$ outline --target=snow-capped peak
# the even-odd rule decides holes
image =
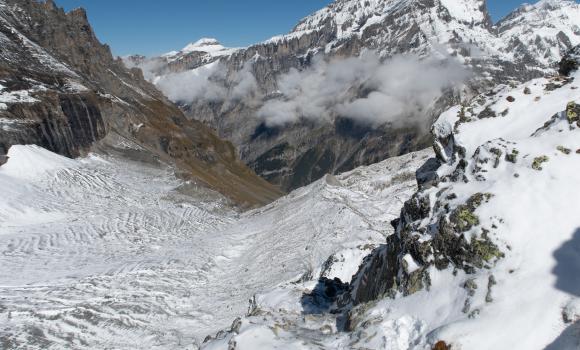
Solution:
[[[215,50],[221,50],[226,48],[216,39],[212,38],[202,38],[197,41],[189,44],[182,49],[181,52],[206,51],[210,50],[214,51]]]
[[[183,48],[179,51],[173,51],[161,56],[171,60],[193,53],[197,53],[206,54],[210,58],[219,57],[229,55],[239,49],[233,48],[228,48],[223,46],[217,39],[211,38],[202,38],[197,41],[190,43]]]
[[[337,37],[339,38],[362,32],[366,28],[381,21],[386,17],[396,12],[400,13],[403,18],[406,13],[428,12],[436,8],[446,8],[450,15],[457,21],[465,23],[487,23],[489,18],[484,0],[438,0],[427,6],[418,0],[395,0],[391,1],[377,0],[343,0],[337,1],[305,18],[295,27],[294,33],[304,32],[319,29],[330,23],[337,28]]]

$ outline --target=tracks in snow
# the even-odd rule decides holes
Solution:
[[[381,174],[382,167],[366,169],[367,173],[342,176],[343,182],[352,184],[346,187],[331,187],[321,181],[298,191],[274,204],[240,216],[220,203],[217,195],[195,199],[181,194],[179,187],[185,185],[172,176],[169,170],[108,158],[93,157],[28,181],[5,177],[0,170],[0,192],[7,194],[0,202],[0,301],[0,348],[60,349],[65,348],[90,349],[161,349],[190,348],[205,336],[229,325],[234,318],[245,314],[248,299],[257,292],[300,277],[310,269],[321,266],[329,256],[344,249],[354,249],[359,245],[381,242],[392,218],[391,207],[399,205],[394,198],[412,193],[413,185],[406,183],[379,190],[373,187],[371,179],[391,176]],[[408,165],[395,163],[398,172]]]

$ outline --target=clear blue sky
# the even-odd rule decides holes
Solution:
[[[215,37],[228,47],[246,46],[289,31],[303,17],[328,4],[332,0],[54,0],[58,5],[68,10],[78,7],[86,8],[91,22],[100,40],[110,45],[115,55],[123,55],[137,53],[148,55],[159,54],[184,47],[188,43],[203,37]],[[497,20],[525,1],[519,0],[487,0],[493,19]]]

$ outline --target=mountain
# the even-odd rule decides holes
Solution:
[[[447,107],[499,83],[528,80],[552,72],[564,52],[580,42],[578,4],[570,0],[549,0],[521,7],[494,26],[483,0],[367,0],[338,0],[302,20],[292,32],[243,49],[217,51],[226,54],[219,57],[203,51],[190,53],[186,50],[169,54],[170,60],[165,57],[152,58],[139,65],[150,79],[192,119],[202,121],[236,146],[241,159],[265,179],[286,189],[293,189],[309,183],[328,173],[337,173],[427,146],[430,142],[428,132],[430,122]],[[468,70],[462,80],[456,77],[443,86],[433,86],[431,91],[415,91],[421,80],[428,78],[418,73],[440,65],[451,64],[443,75],[452,76],[462,69]],[[388,79],[377,81],[381,69],[386,75],[399,72],[397,79],[412,81],[404,86],[390,86],[386,95],[372,100],[373,94],[390,83]],[[429,66],[408,64],[401,69],[388,63],[402,55],[434,60]],[[394,120],[382,117],[386,110],[397,110],[399,103],[416,106],[416,110],[400,112]],[[372,51],[381,62],[373,65],[368,58],[359,63],[350,62],[349,58],[368,55]],[[364,104],[368,111],[362,112],[340,107],[350,103]],[[356,77],[336,77],[337,72],[357,71]],[[309,98],[307,93],[299,94],[308,89],[316,90],[320,97]],[[421,100],[402,101],[400,96],[416,95]]]
[[[159,57],[150,58],[140,55],[135,55],[124,57],[123,60],[129,68],[138,67],[142,69],[148,79],[154,82],[155,77],[158,76],[198,68],[216,61],[225,56],[229,56],[239,49],[225,48],[217,39],[209,38],[203,38],[193,43],[190,43],[180,50],[167,53]]]
[[[551,68],[560,61],[563,55],[580,42],[580,5],[573,1],[551,0],[542,0],[533,5],[524,5],[497,23],[496,28],[503,43],[505,53],[512,56],[508,58],[518,62],[532,62],[541,67]]]
[[[580,266],[580,220],[575,213],[580,202],[579,176],[576,170],[580,157],[580,45],[561,61],[561,67],[575,66],[566,76],[553,75],[516,84],[501,84],[463,104],[452,107],[440,115],[433,125],[435,157],[425,162],[415,173],[419,188],[403,205],[399,217],[391,222],[395,232],[387,236],[386,241],[365,258],[355,275],[344,277],[350,266],[340,259],[330,259],[321,270],[333,272],[304,280],[289,282],[258,294],[252,299],[246,316],[235,321],[230,328],[207,340],[202,349],[237,349],[274,348],[307,349],[475,349],[577,349],[580,345],[580,282],[577,277]]]
[[[114,59],[108,46],[100,44],[91,28],[84,10],[78,9],[66,13],[51,1],[39,2],[32,0],[1,0],[0,5],[0,40],[2,47],[0,54],[0,153],[4,159],[11,146],[21,144],[35,144],[67,157],[77,157],[91,151],[123,154],[130,158],[170,164],[184,177],[222,193],[241,206],[253,206],[266,203],[278,197],[280,192],[257,176],[238,160],[234,147],[221,139],[200,122],[188,119],[151,84],[145,81],[140,70],[126,68],[121,60]]]

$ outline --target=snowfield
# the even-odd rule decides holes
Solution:
[[[242,214],[229,209],[220,196],[174,178],[172,170],[163,166],[139,163],[100,154],[72,161],[35,146],[13,146],[9,152],[9,161],[0,168],[0,318],[0,348],[5,349],[177,349],[197,348],[206,336],[230,325],[235,318],[246,314],[249,299],[255,294],[297,280],[316,280],[329,256],[335,255],[337,263],[323,273],[329,277],[339,277],[348,281],[364,257],[390,233],[389,221],[398,216],[400,206],[416,188],[413,172],[431,153],[426,151],[390,160],[336,177],[327,177],[264,208]]]

